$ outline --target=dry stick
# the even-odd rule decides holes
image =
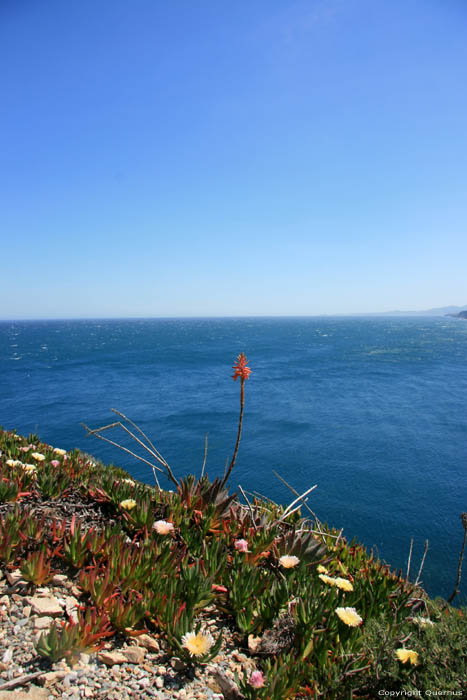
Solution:
[[[457,576],[455,587],[450,597],[448,598],[447,603],[451,603],[455,596],[459,593],[462,571],[462,565],[464,554],[467,538],[467,513],[462,513],[460,517],[464,530],[464,537],[463,542],[460,553],[458,565]]]
[[[201,477],[199,478],[203,478],[207,459],[208,443],[208,433],[206,433],[205,440],[204,456],[203,461],[201,473]]]
[[[297,497],[285,510],[280,519],[281,520],[286,517],[289,513],[289,512],[300,500],[303,504],[304,502],[304,497],[306,496],[318,486],[316,485],[315,485],[310,488]]]
[[[297,496],[299,495],[297,491],[284,479],[274,470],[272,470],[274,475],[286,486]],[[311,509],[308,505],[304,505],[311,514],[315,520],[316,523],[319,531],[319,520],[316,515]],[[324,534],[321,531],[320,534]]]
[[[146,440],[155,453],[158,454],[162,461],[165,462],[165,460],[151,441],[145,433],[130,419],[127,416],[116,409],[112,408],[111,411],[115,413],[131,424]]]
[[[411,562],[413,547],[414,541],[412,537],[410,544],[410,547],[408,561],[407,568],[406,579],[408,582],[410,572]]]
[[[37,678],[42,675],[43,675],[43,671],[40,671],[21,676],[1,684],[0,687],[0,691],[14,688],[25,685],[31,681]]]
[[[90,429],[83,423],[83,427],[87,430],[89,434],[94,435],[100,439],[109,443],[128,453],[137,459],[147,464],[154,469],[158,471],[163,473],[163,470],[161,468],[154,465],[147,460],[141,457],[127,448],[101,435],[97,432]]]
[[[247,503],[251,516],[255,531],[257,531],[256,519],[253,510],[249,501],[243,489],[239,483],[238,487],[240,490]]]
[[[240,411],[238,427],[236,444],[235,445],[234,453],[226,473],[222,480],[221,487],[225,486],[226,483],[235,464],[239,447],[242,432],[242,428],[244,407],[244,385],[245,381],[244,377],[240,377]]]
[[[418,585],[423,568],[428,549],[429,543],[428,539],[427,541],[426,539],[425,545],[424,552],[420,566],[414,585]]]

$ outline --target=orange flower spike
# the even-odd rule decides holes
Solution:
[[[239,376],[242,382],[246,379],[248,379],[250,374],[252,370],[247,366],[247,358],[243,352],[239,354],[236,362],[233,367],[235,371],[233,376],[235,382]]]

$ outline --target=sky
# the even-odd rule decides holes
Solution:
[[[46,0],[1,0],[0,11],[1,104],[0,109],[0,319],[106,317],[305,315],[371,312],[467,304],[467,2],[463,0],[204,0]]]

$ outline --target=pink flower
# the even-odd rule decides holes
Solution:
[[[260,671],[254,671],[251,675],[249,679],[249,684],[254,688],[259,688],[263,687],[265,682],[264,680],[263,673]]]
[[[217,584],[212,584],[211,589],[213,592],[222,593],[226,593],[229,591],[228,590],[225,586]]]
[[[246,553],[247,551],[248,553],[248,542],[244,539],[239,539],[234,542],[234,546],[237,551]]]
[[[28,451],[33,448],[30,446],[22,446],[24,447],[20,447],[19,449],[24,452],[28,452]]]
[[[55,467],[58,467],[60,464],[59,460],[51,460],[50,464]]]

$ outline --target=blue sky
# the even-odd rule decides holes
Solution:
[[[325,314],[411,309],[467,303],[467,3],[463,0],[257,0],[232,2],[180,0],[50,0],[43,2],[4,0],[0,6],[0,54],[2,69],[0,220],[2,259],[0,318]]]

